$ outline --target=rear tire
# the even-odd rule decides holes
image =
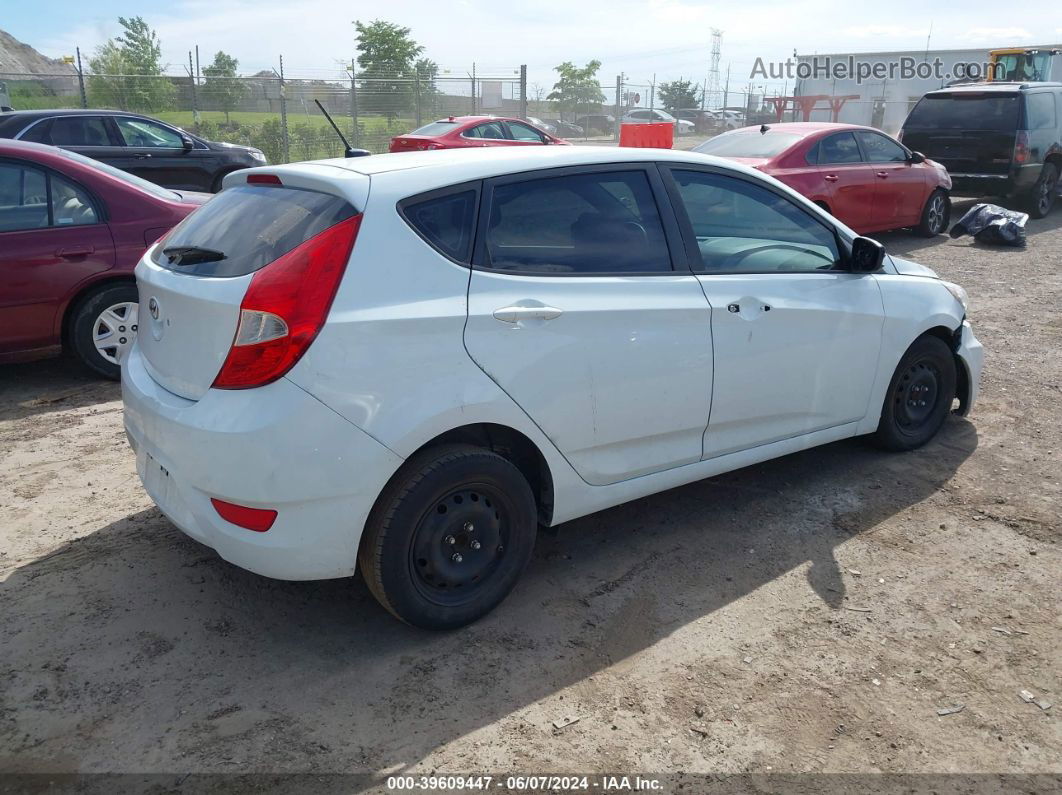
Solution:
[[[1045,164],[1037,181],[1029,193],[1026,204],[1031,217],[1038,219],[1046,217],[1050,212],[1056,200],[1059,181],[1059,171],[1057,166],[1052,163]]]
[[[138,316],[138,292],[135,283],[124,282],[101,287],[85,296],[76,307],[70,321],[70,342],[74,353],[83,364],[96,373],[112,380],[119,380],[121,371],[120,363],[128,353],[136,337]]]
[[[520,471],[510,461],[487,449],[463,444],[430,448],[410,458],[381,494],[368,520],[359,551],[359,568],[376,600],[397,618],[416,627],[437,630],[453,629],[474,622],[495,608],[511,591],[531,557],[537,528],[537,509],[533,493]]]
[[[916,229],[916,233],[924,237],[934,237],[944,232],[947,228],[951,214],[951,205],[950,198],[944,190],[938,188],[931,193],[927,200],[922,212],[920,223]]]
[[[876,444],[885,449],[895,451],[913,450],[925,444],[936,435],[949,412],[956,393],[956,366],[952,352],[942,340],[927,334],[916,340],[902,357],[891,380],[883,405],[879,425],[873,439]]]

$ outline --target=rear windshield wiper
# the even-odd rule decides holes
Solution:
[[[226,255],[222,252],[196,246],[171,246],[162,250],[162,254],[168,258],[170,264],[178,266],[217,261],[225,259]]]

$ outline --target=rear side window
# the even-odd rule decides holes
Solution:
[[[158,265],[182,273],[199,276],[236,277],[257,271],[326,229],[356,214],[355,209],[343,199],[319,192],[283,187],[245,185],[227,189],[183,220],[153,252],[152,259]]]
[[[904,129],[935,130],[964,130],[1015,131],[1018,124],[1018,98],[1016,94],[1009,95],[957,94],[927,95],[922,98],[911,112],[904,124]]]
[[[819,147],[819,164],[835,164],[858,163],[862,162],[862,157],[854,136],[850,131],[829,136],[821,141]]]
[[[486,241],[489,267],[499,270],[524,272],[570,274],[640,273],[671,271],[671,261],[661,221],[647,176],[642,170],[596,172],[502,184],[494,188]]]
[[[1027,95],[1026,104],[1027,129],[1031,130],[1055,128],[1056,124],[1056,118],[1055,97],[1049,93],[1035,93]]]
[[[470,259],[477,194],[475,190],[469,189],[421,200],[415,197],[400,205],[400,212],[413,229],[432,246],[445,255],[466,265]]]
[[[101,117],[84,116],[54,117],[51,128],[49,143],[58,146],[112,146],[105,120]]]

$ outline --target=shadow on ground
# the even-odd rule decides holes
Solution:
[[[953,417],[933,444],[911,454],[883,454],[856,440],[829,445],[652,496],[563,526],[556,536],[541,534],[532,564],[518,588],[497,611],[472,627],[442,635],[418,631],[398,623],[374,603],[360,579],[297,584],[269,580],[239,570],[184,536],[153,509],[124,518],[17,569],[0,586],[0,747],[7,750],[7,771],[299,771],[400,772],[448,742],[495,722],[621,661],[808,562],[809,603],[841,608],[846,592],[835,556],[836,547],[935,493],[978,446],[975,428]]]
[[[84,407],[121,398],[121,389],[118,383],[101,378],[67,355],[40,361],[16,364],[0,364],[0,421],[17,420],[53,411]]]

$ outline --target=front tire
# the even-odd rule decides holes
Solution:
[[[956,367],[952,352],[942,340],[934,336],[927,335],[916,340],[905,353],[897,367],[889,386],[884,402],[878,428],[872,439],[886,450],[899,451],[913,450],[927,443],[936,435],[950,410],[956,391]]]
[[[369,518],[358,554],[359,568],[374,596],[386,609],[402,621],[421,628],[439,630],[458,628],[482,617],[499,604],[513,588],[530,559],[537,529],[537,510],[534,496],[525,478],[511,462],[490,450],[464,444],[430,448],[410,458],[382,493]]]
[[[98,374],[112,380],[120,380],[121,364],[135,340],[138,320],[138,293],[135,283],[120,283],[102,287],[90,293],[78,304],[70,321],[70,342],[74,353],[83,364]]]
[[[950,220],[951,210],[951,203],[948,194],[943,190],[938,188],[931,193],[924,207],[919,225],[916,229],[917,234],[926,237],[934,237],[944,232]]]

